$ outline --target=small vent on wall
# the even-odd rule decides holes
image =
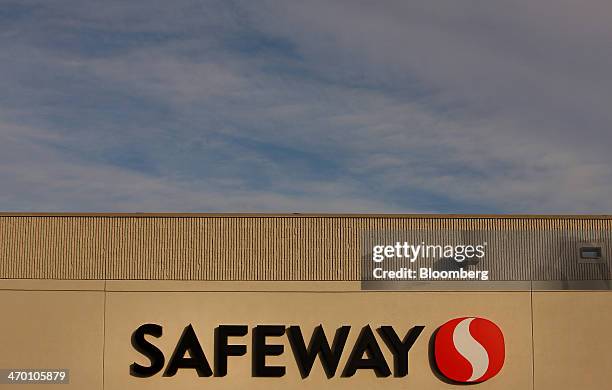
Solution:
[[[603,246],[598,243],[581,243],[579,246],[579,263],[584,263],[588,264],[593,263],[603,263],[604,259]]]

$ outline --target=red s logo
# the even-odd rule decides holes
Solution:
[[[450,320],[439,328],[435,337],[435,359],[437,367],[444,376],[456,382],[465,383],[476,383],[485,381],[496,375],[501,369],[504,363],[505,355],[505,347],[503,334],[499,327],[487,319],[475,317],[464,317]]]

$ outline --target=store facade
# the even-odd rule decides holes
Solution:
[[[0,323],[0,367],[3,376],[21,372],[19,388],[39,388],[35,381],[58,381],[54,387],[69,389],[281,389],[318,388],[341,389],[446,389],[468,385],[484,389],[600,389],[608,386],[612,369],[612,294],[610,283],[612,217],[600,216],[274,215],[151,215],[143,214],[41,215],[5,214],[0,216],[0,304],[3,314]],[[48,380],[48,372],[66,372],[65,380],[57,376]],[[10,386],[11,379],[2,378],[0,387]]]

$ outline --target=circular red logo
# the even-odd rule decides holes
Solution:
[[[505,355],[505,347],[503,334],[500,328],[494,323],[484,318],[472,317],[463,317],[448,321],[438,329],[435,337],[434,352],[437,368],[444,376],[453,381],[463,383],[476,383],[485,381],[496,375],[501,369],[504,363]]]

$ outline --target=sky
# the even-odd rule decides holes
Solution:
[[[145,212],[522,213],[611,213],[612,203],[612,3],[608,0],[391,1],[328,0],[168,1],[0,0],[0,211]]]

